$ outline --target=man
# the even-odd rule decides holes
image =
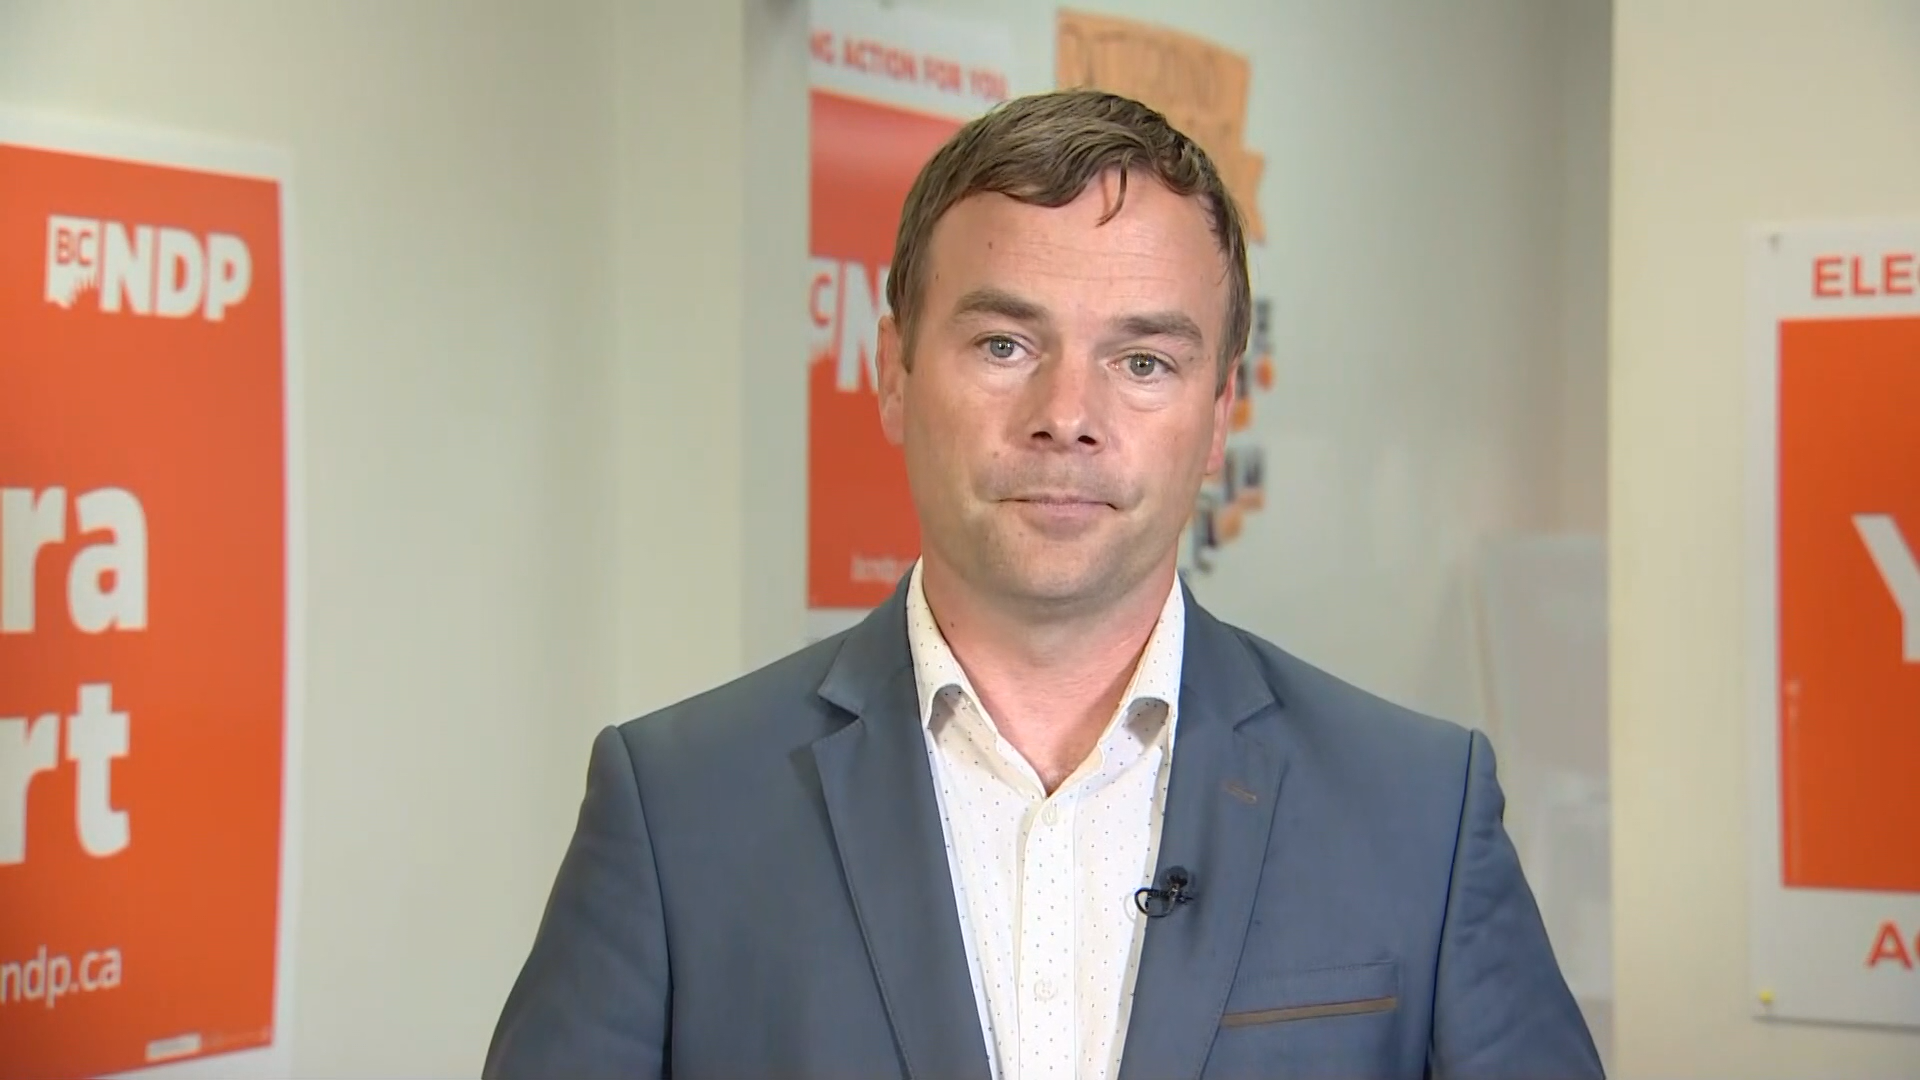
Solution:
[[[1178,581],[1176,552],[1203,477],[1220,467],[1251,304],[1242,223],[1206,154],[1143,105],[1099,92],[1063,92],[1018,99],[966,127],[925,166],[904,207],[879,343],[881,424],[905,455],[924,551],[893,597],[855,628],[686,702],[600,733],[575,835],[485,1063],[488,1077],[1161,1078],[1171,1077],[1590,1078],[1602,1071],[1505,833],[1493,756],[1483,736],[1381,702],[1208,615]]]

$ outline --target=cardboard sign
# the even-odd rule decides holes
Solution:
[[[1056,48],[1056,84],[1062,88],[1092,87],[1131,97],[1164,114],[1175,127],[1188,134],[1211,157],[1244,217],[1250,241],[1264,242],[1267,236],[1257,194],[1264,169],[1264,157],[1247,145],[1247,117],[1252,69],[1247,57],[1193,35],[1149,23],[1062,8],[1057,15]]]

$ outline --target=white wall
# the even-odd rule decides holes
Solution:
[[[1618,2],[1615,28],[1611,349],[1612,744],[1618,1064],[1623,1078],[1877,1078],[1920,1075],[1920,1034],[1761,1024],[1749,1018],[1745,863],[1747,819],[1742,597],[1745,252],[1748,226],[1756,221],[1920,214],[1920,5],[1907,0]]]
[[[746,224],[752,250],[744,278],[751,301],[743,365],[741,595],[742,638],[745,664],[756,667],[796,648],[806,639],[807,342],[812,331],[804,289],[809,262],[808,5],[804,0],[753,0],[748,6],[746,45]]]
[[[743,433],[744,349],[763,340],[765,316],[754,304],[751,249],[793,240],[749,231],[743,208],[751,176],[744,123],[750,68],[746,59],[748,13],[805,8],[801,0],[700,0],[696,3],[614,0],[618,10],[618,112],[615,132],[582,128],[585,138],[619,143],[615,251],[619,386],[611,416],[618,473],[609,495],[621,506],[615,602],[619,608],[618,703],[623,717],[660,707],[740,673],[745,581],[743,573],[743,460],[752,450]]]
[[[1561,405],[1555,414],[1560,436],[1558,528],[1602,538],[1607,528],[1608,370],[1607,352],[1609,200],[1612,55],[1612,0],[1574,0],[1548,5],[1562,18],[1561,91],[1561,171],[1563,179],[1560,248]]]
[[[295,959],[295,1066],[302,1076],[472,1075],[535,923],[579,798],[591,730],[735,671],[739,655],[740,13],[738,4],[521,3],[516,0],[333,0],[305,3],[0,0],[0,104],[265,143],[291,151],[306,396],[309,586],[304,866]]]

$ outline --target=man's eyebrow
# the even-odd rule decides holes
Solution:
[[[1047,321],[1046,311],[1039,305],[996,287],[983,287],[968,292],[955,304],[954,313],[955,318],[977,315],[999,316],[1013,321],[1027,323],[1042,323]]]
[[[1186,314],[1176,311],[1163,311],[1128,315],[1116,321],[1116,326],[1120,334],[1127,337],[1160,337],[1177,339],[1195,348],[1202,347],[1205,343],[1204,336],[1199,326]]]
[[[985,286],[971,291],[962,296],[954,308],[954,317],[995,316],[1030,325],[1044,324],[1049,321],[1047,311],[1040,305],[1000,288]],[[1127,338],[1169,337],[1196,348],[1205,346],[1205,336],[1196,322],[1186,314],[1173,310],[1128,314],[1113,322],[1115,336]]]

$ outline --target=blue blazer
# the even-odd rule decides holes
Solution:
[[[634,1077],[988,1080],[989,1072],[921,728],[906,628],[904,586],[856,627],[691,699],[600,733],[593,745],[578,822],[523,968],[511,988],[483,1065],[486,1078]],[[1592,1039],[1559,969],[1507,832],[1493,753],[1484,735],[1382,701],[1208,615],[1189,594],[1179,723],[1159,863],[1191,870],[1195,899],[1148,923],[1120,1080],[1224,1080],[1235,1077],[1578,1080],[1603,1076]]]

